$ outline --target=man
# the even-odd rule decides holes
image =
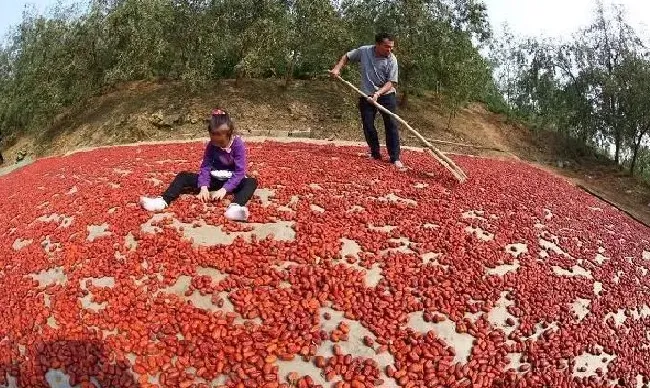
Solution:
[[[360,63],[361,77],[361,90],[370,98],[392,112],[396,112],[396,93],[395,86],[398,81],[398,65],[396,57],[392,52],[394,48],[394,38],[389,34],[382,33],[375,36],[375,44],[360,47],[345,54],[330,72],[334,76],[339,76],[342,68],[350,61]],[[375,122],[377,108],[363,96],[359,101],[359,105],[365,138],[370,150],[371,156],[377,160],[381,159],[379,142]],[[404,166],[400,161],[400,144],[399,133],[396,120],[382,111],[386,137],[386,145],[391,163],[401,170]]]

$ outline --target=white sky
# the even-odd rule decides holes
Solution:
[[[538,36],[542,35],[567,38],[580,27],[586,25],[591,19],[596,0],[482,0],[487,4],[490,21],[496,33],[500,30],[500,26],[504,21],[508,22],[511,30],[518,35]],[[56,4],[58,0],[0,0],[0,36],[4,35],[10,26],[20,22],[25,5],[34,6],[41,12]],[[628,20],[635,28],[640,35],[650,38],[650,0],[602,0],[605,5],[614,3],[624,5],[628,12]],[[63,3],[70,3],[72,0],[63,0]]]
[[[596,0],[484,0],[487,6],[488,15],[495,32],[499,32],[503,22],[507,22],[511,31],[516,35],[537,36],[542,35],[551,37],[568,39],[578,29],[589,24],[593,17],[593,12],[596,6]],[[618,4],[623,5],[627,12],[627,20],[635,29],[640,36],[650,37],[648,30],[650,23],[650,0],[603,0],[603,5]]]

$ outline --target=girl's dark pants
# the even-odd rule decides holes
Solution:
[[[180,196],[183,192],[188,191],[195,193],[199,193],[198,182],[198,174],[184,171],[178,174],[162,196],[165,201],[169,204]],[[233,192],[234,198],[234,202],[243,206],[251,199],[258,185],[256,178],[245,177],[235,189]],[[209,190],[212,191],[221,189],[225,182],[211,177]]]

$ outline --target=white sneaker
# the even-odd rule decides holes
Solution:
[[[401,161],[398,160],[393,163],[394,164],[396,168],[401,169],[399,170],[405,169],[405,167]]]
[[[140,201],[141,205],[145,210],[153,212],[158,211],[164,210],[168,205],[162,197],[151,198],[145,197],[140,197]]]
[[[231,203],[224,213],[225,217],[230,220],[235,221],[245,221],[248,219],[249,213],[248,209],[236,203]]]

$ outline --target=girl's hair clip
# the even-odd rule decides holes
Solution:
[[[212,115],[214,116],[217,115],[225,115],[226,113],[220,109],[216,109],[212,111]]]

